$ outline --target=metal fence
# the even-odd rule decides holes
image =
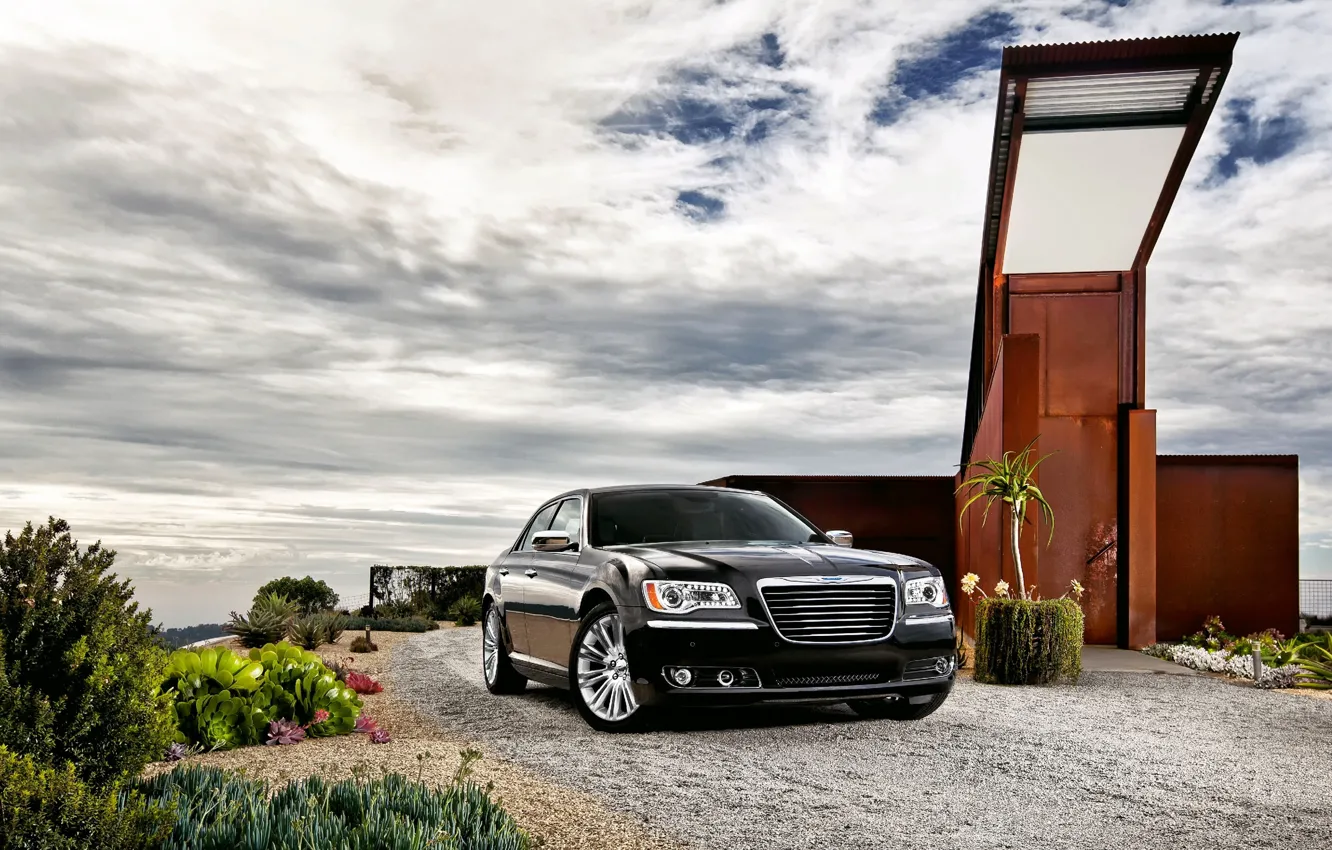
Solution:
[[[1301,579],[1299,583],[1300,611],[1300,616],[1312,623],[1323,623],[1332,624],[1332,579]]]

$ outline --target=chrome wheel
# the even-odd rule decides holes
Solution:
[[[487,613],[483,636],[483,672],[488,685],[494,685],[498,674],[500,657],[501,635],[500,619],[496,607],[492,606]]]
[[[584,630],[577,657],[577,681],[580,694],[585,705],[597,718],[612,723],[622,721],[634,714],[638,707],[632,688],[626,657],[623,628],[618,613],[607,613]]]

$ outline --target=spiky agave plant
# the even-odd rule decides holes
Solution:
[[[1035,470],[1051,453],[1033,461],[1030,455],[1039,435],[1018,452],[1005,452],[1000,460],[989,459],[960,465],[965,473],[973,467],[980,468],[981,472],[964,481],[955,492],[974,490],[963,506],[959,515],[959,527],[971,505],[982,499],[986,500],[982,523],[987,519],[990,509],[997,500],[1006,503],[1011,507],[1010,547],[1013,555],[1021,598],[1027,600],[1029,596],[1022,568],[1019,541],[1028,503],[1033,502],[1038,505],[1043,517],[1049,522],[1051,542],[1054,528],[1054,512],[1034,480]]]
[[[1325,690],[1332,689],[1332,651],[1319,644],[1314,643],[1306,645],[1306,652],[1299,658],[1298,662],[1303,669],[1295,675],[1295,683],[1298,687]]]

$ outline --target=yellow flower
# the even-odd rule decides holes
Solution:
[[[1009,586],[1007,582],[1000,580],[995,587],[995,596],[1000,597],[1007,598],[1009,591]]]
[[[977,588],[979,578],[977,574],[973,573],[966,573],[961,580],[961,588],[964,593],[970,597]]]

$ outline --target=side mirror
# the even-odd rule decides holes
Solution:
[[[850,532],[842,530],[825,531],[825,536],[834,544],[838,546],[849,547],[853,546],[853,536]]]
[[[537,532],[533,535],[532,548],[537,551],[548,552],[566,551],[577,544],[571,540],[569,534],[564,531],[549,530]]]

